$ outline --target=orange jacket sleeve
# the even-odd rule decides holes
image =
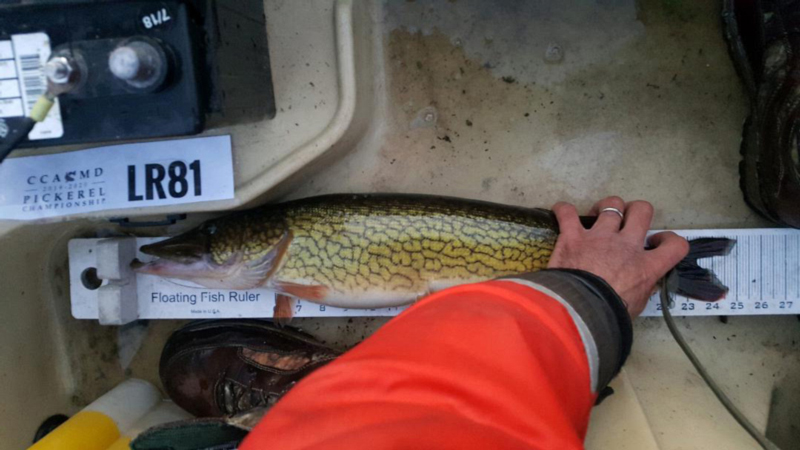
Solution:
[[[372,336],[334,362],[303,379],[265,417],[240,446],[245,450],[268,449],[300,449],[479,448],[582,449],[590,412],[598,391],[619,369],[631,343],[607,342],[598,345],[598,335],[607,341],[621,335],[615,331],[603,336],[602,326],[624,328],[631,323],[619,325],[615,313],[606,311],[587,318],[586,303],[591,308],[607,308],[605,299],[578,283],[566,297],[547,287],[554,282],[539,284],[534,280],[505,280],[455,287],[427,297],[385,325]],[[604,365],[607,375],[603,376],[603,358],[618,359]],[[596,317],[611,318],[598,328]],[[618,347],[624,355],[606,351]],[[578,275],[560,274],[563,279]]]

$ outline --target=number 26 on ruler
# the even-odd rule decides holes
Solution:
[[[202,195],[201,172],[201,165],[200,160],[196,160],[187,165],[184,161],[175,161],[167,165],[156,163],[150,163],[143,166],[128,165],[128,201],[157,200],[171,198],[175,199],[182,198],[190,194],[196,197]],[[144,186],[140,187],[137,183],[137,172],[140,168],[144,173]]]

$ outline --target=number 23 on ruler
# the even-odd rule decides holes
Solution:
[[[201,164],[199,160],[195,160],[188,165],[182,161],[175,161],[167,165],[156,163],[145,164],[143,168],[144,174],[144,189],[140,191],[137,185],[137,165],[128,165],[128,201],[157,200],[171,198],[182,198],[191,193],[195,197],[202,195],[201,172]]]

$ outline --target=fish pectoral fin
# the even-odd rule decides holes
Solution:
[[[240,273],[239,278],[243,281],[242,285],[254,287],[262,286],[276,271],[287,252],[292,239],[292,233],[287,231],[273,249],[260,258],[245,263]]]
[[[324,300],[327,296],[330,290],[329,288],[323,285],[305,285],[296,283],[279,281],[274,281],[272,284],[277,292],[298,298],[317,302]]]
[[[296,299],[286,295],[280,294],[276,294],[275,305],[273,312],[273,322],[281,328],[289,325],[293,317],[296,303]]]

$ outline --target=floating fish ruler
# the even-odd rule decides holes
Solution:
[[[112,239],[73,239],[69,244],[72,313],[77,319],[97,319],[106,324],[123,324],[138,319],[190,319],[215,318],[271,317],[275,299],[274,293],[264,289],[238,291],[204,288],[185,282],[131,273],[127,266],[134,256],[145,262],[150,258],[138,252],[139,246],[160,240],[156,238],[116,238]],[[730,255],[701,260],[699,265],[712,269],[731,290],[725,299],[715,303],[698,302],[676,295],[671,311],[674,315],[699,316],[800,314],[800,231],[781,229],[721,229],[717,230],[679,230],[675,232],[688,238],[709,237],[725,237],[736,239],[737,243]],[[299,301],[295,307],[295,317],[394,316],[406,307],[378,309],[341,309]],[[644,311],[643,316],[660,316],[662,304],[655,294]],[[92,271],[97,271],[102,279],[101,287],[91,286]]]

